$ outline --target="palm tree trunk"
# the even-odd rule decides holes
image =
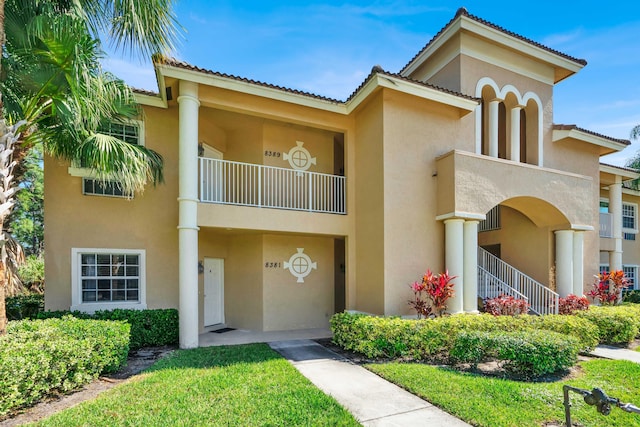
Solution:
[[[7,322],[5,300],[6,291],[5,293],[6,282],[4,274],[0,274],[0,336],[6,334],[6,326]],[[5,0],[0,0],[0,57],[1,59],[5,40],[4,20],[5,16],[4,12],[5,10]],[[2,96],[0,92],[0,139],[7,134],[6,124],[4,118],[4,112]],[[0,273],[4,273],[4,269],[0,264]],[[3,233],[3,223],[0,226],[0,233]],[[0,64],[0,73],[1,71],[1,62]]]

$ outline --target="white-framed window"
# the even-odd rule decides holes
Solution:
[[[77,164],[68,168],[68,173],[72,176],[83,178],[82,183],[82,193],[85,195],[92,195],[127,198],[133,198],[132,194],[123,193],[120,184],[115,180],[103,180],[95,179],[96,177],[92,170]],[[140,120],[130,120],[123,122],[112,122],[107,124],[100,129],[101,133],[113,136],[131,144],[144,146],[144,122]]]
[[[105,181],[88,178],[83,178],[83,195],[92,195],[127,198],[128,199],[133,197],[133,194],[124,192],[122,187],[118,181]]]
[[[638,266],[636,265],[624,265],[623,267],[623,271],[629,282],[629,287],[626,289],[638,289],[636,279]]]
[[[90,312],[120,308],[146,309],[146,251],[141,249],[72,248],[71,253],[72,281],[72,301],[71,310]]]
[[[622,202],[622,220],[623,236],[625,240],[635,240],[635,236],[638,232],[637,219],[638,205],[632,203]]]
[[[637,278],[638,266],[636,265],[623,265],[623,271],[630,284],[626,289],[630,290],[633,289],[639,289],[636,278]],[[600,264],[600,273],[604,272],[608,273],[610,272],[609,265],[605,264]]]

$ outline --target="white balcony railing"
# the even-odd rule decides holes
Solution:
[[[606,213],[600,212],[599,225],[600,225],[599,236],[609,238],[613,237],[613,217],[610,213]]]
[[[206,203],[228,204],[339,214],[346,214],[345,191],[345,177],[320,173],[303,171],[223,160],[204,158],[200,158],[200,201]]]

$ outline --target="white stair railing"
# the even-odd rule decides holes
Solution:
[[[200,158],[200,202],[274,208],[340,214],[346,214],[345,191],[345,177],[341,176],[245,163],[218,159]]]
[[[559,295],[555,292],[483,249],[479,247],[478,254],[479,280],[478,289],[489,286],[484,283],[489,280],[496,280],[503,284],[512,288],[514,293],[516,292],[527,297],[530,305],[530,311],[538,315],[553,314],[558,314],[558,303]],[[483,275],[479,270],[483,270],[487,273]]]
[[[501,295],[511,296],[518,299],[522,299],[528,302],[528,297],[518,291],[487,271],[487,270],[481,267],[478,267],[478,296],[484,299],[491,298],[495,298]]]

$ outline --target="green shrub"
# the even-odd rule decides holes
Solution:
[[[76,311],[72,312],[66,311],[43,312],[38,314],[38,318],[58,318],[67,315],[71,315],[77,318],[85,319],[108,320],[120,320],[125,321],[131,325],[130,342],[130,349],[135,350],[147,346],[156,346],[177,344],[179,336],[178,313],[176,309],[135,310],[127,309],[115,309],[117,310],[98,311],[94,314],[90,314]]]
[[[38,313],[44,310],[44,295],[38,294],[27,294],[11,297],[7,297],[5,301],[5,305],[8,321],[26,319],[36,317]]]
[[[512,374],[527,379],[535,378],[548,374],[567,369],[576,363],[581,344],[577,338],[554,332],[538,330],[526,330],[517,332],[479,332],[475,331],[458,333],[451,351],[451,357],[455,363],[470,363],[475,364],[490,359],[496,359],[504,362],[503,369]]]
[[[580,350],[588,350],[598,344],[599,337],[598,328],[586,319],[570,316],[551,315],[547,316],[493,316],[488,314],[474,315],[462,314],[433,319],[411,320],[396,318],[378,317],[359,314],[340,313],[332,316],[331,323],[335,343],[346,349],[358,352],[370,358],[386,357],[397,358],[397,357],[438,362],[446,361],[456,341],[457,335],[463,332],[492,332],[497,331],[514,332],[532,329],[546,330],[576,337],[580,342]]]
[[[606,307],[592,306],[588,311],[577,312],[576,316],[588,320],[597,326],[598,330],[600,343],[611,344],[629,343],[639,334],[639,321],[636,307],[620,306],[608,306]]]
[[[0,336],[0,416],[6,415],[10,410],[29,405],[49,394],[64,392],[78,387],[92,380],[102,373],[113,372],[125,363],[127,358],[130,326],[125,322],[89,321],[68,316],[61,319],[29,320],[9,322],[6,336]]]
[[[636,304],[640,303],[640,290],[624,290],[623,293],[623,302]]]
[[[572,336],[580,340],[581,344],[581,351],[589,351],[599,344],[599,331],[598,327],[587,319],[575,316],[559,315],[546,315],[544,316],[529,316],[528,323],[532,328],[537,329],[546,330]]]
[[[24,263],[18,268],[18,275],[22,283],[31,291],[40,293],[44,292],[45,275],[44,260],[43,254],[38,255],[31,255],[26,258]]]

